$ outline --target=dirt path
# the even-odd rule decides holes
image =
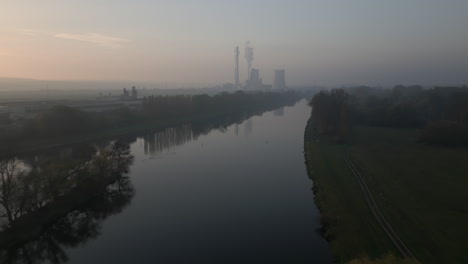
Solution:
[[[406,258],[412,258],[417,260],[415,256],[400,238],[396,233],[392,227],[383,215],[375,201],[375,200],[366,183],[358,170],[349,157],[349,149],[344,153],[344,158],[348,166],[351,170],[355,178],[358,182],[362,190],[367,203],[372,212],[379,224],[396,247],[402,255]]]

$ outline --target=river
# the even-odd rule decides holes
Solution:
[[[200,127],[188,125],[147,134],[127,138],[135,160],[130,169],[130,178],[134,193],[128,204],[107,217],[97,217],[85,225],[93,228],[78,231],[86,234],[81,240],[62,245],[62,256],[70,263],[290,263],[332,263],[332,258],[328,244],[320,234],[320,215],[313,201],[312,182],[307,176],[303,153],[303,141],[304,129],[311,110],[305,101],[301,101],[294,106],[282,108],[251,117],[228,126]]]

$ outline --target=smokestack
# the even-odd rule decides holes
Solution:
[[[250,78],[250,74],[253,58],[253,47],[250,46],[250,41],[248,41],[247,40],[245,49],[245,53],[244,55],[246,60],[248,64],[248,76],[247,80],[251,79]]]
[[[240,88],[239,77],[239,47],[237,46],[235,50],[235,88],[238,89]]]

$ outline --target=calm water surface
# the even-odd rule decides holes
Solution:
[[[288,107],[253,117],[240,124],[236,124],[200,135],[195,135],[190,125],[138,138],[130,146],[136,160],[131,168],[131,179],[136,193],[129,206],[125,207],[122,212],[103,220],[99,236],[67,251],[70,263],[331,263],[332,259],[327,243],[317,231],[320,227],[318,210],[313,202],[312,183],[306,173],[303,154],[303,134],[310,110],[304,100],[293,107]]]

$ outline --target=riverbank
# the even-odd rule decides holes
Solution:
[[[321,210],[325,236],[330,242],[334,253],[340,262],[347,262],[357,258],[380,258],[389,254],[398,256],[397,251],[376,223],[367,207],[361,192],[345,163],[343,156],[344,150],[350,147],[352,160],[356,164],[370,188],[380,208],[397,233],[422,263],[467,263],[468,259],[463,247],[468,244],[468,230],[464,224],[468,219],[468,207],[464,201],[468,200],[468,195],[462,186],[467,186],[468,180],[466,176],[468,152],[466,148],[451,148],[426,145],[418,143],[419,129],[397,129],[366,127],[354,127],[349,145],[334,144],[322,138],[316,139],[309,120],[305,134],[305,152],[309,176],[314,180],[314,191],[316,195],[316,203]]]
[[[315,136],[310,119],[309,119],[305,132],[305,156],[308,174],[313,181],[313,189],[315,196],[315,202],[320,211],[324,237],[330,242],[333,254],[339,263],[345,263],[357,258],[369,257],[374,258],[387,254],[396,254],[390,242],[375,220],[367,206],[358,184],[347,166],[343,156],[347,146],[343,144],[335,144]]]
[[[56,105],[36,115],[31,119],[11,121],[9,126],[0,131],[0,155],[10,156],[27,151],[37,151],[46,148],[56,147],[70,143],[74,144],[98,140],[105,138],[119,136],[151,129],[159,129],[171,126],[213,119],[221,119],[229,115],[255,114],[275,109],[287,105],[291,105],[303,98],[308,94],[290,91],[284,92],[266,92],[250,93],[238,91],[232,93],[224,93],[213,96],[202,95],[152,96],[143,99],[141,109],[135,111],[125,108],[102,112],[88,112],[65,105]]]
[[[27,139],[20,142],[14,146],[14,153],[17,154],[32,153],[44,150],[70,145],[78,144],[109,139],[130,134],[139,133],[147,131],[163,129],[169,127],[177,126],[189,123],[194,124],[206,122],[219,119],[230,120],[228,119],[234,116],[245,115],[249,116],[273,110],[280,107],[285,106],[290,104],[283,104],[270,107],[261,107],[254,109],[251,107],[244,107],[240,106],[239,108],[221,112],[197,114],[190,117],[182,118],[171,118],[151,120],[147,120],[128,125],[110,128],[92,132],[46,139]]]
[[[344,153],[349,146],[344,144],[338,144],[331,142],[325,138],[319,138],[314,133],[310,118],[305,129],[305,156],[308,174],[314,183],[315,202],[320,210],[324,236],[329,241],[334,255],[338,263],[393,263],[397,260],[404,263],[415,263],[411,260],[402,261],[398,252],[380,226],[367,205],[358,183],[353,176],[344,159]]]

